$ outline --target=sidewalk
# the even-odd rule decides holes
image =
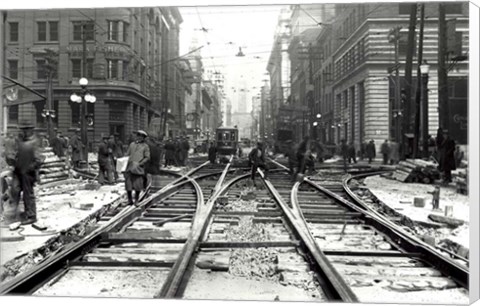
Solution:
[[[466,223],[453,230],[449,229],[446,225],[441,229],[437,231],[437,238],[447,239],[460,245],[468,248],[469,244],[469,197],[456,192],[453,184],[440,189],[440,211],[433,211],[432,203],[432,195],[428,193],[434,191],[434,186],[429,184],[409,183],[403,183],[398,181],[377,176],[365,178],[364,184],[377,199],[400,214],[405,216],[414,221],[418,221],[428,223],[435,223],[427,217],[431,214],[445,216],[445,207],[448,205],[453,207],[452,218],[464,221]],[[413,206],[414,197],[425,197],[425,206],[422,208]]]
[[[87,220],[104,209],[117,202],[125,193],[123,183],[110,186],[102,186],[95,190],[88,190],[93,186],[85,181],[72,179],[61,181],[49,187],[38,186],[34,188],[37,202],[37,214],[38,222],[48,228],[44,231],[38,231],[30,225],[22,226],[16,230],[11,231],[7,225],[2,224],[0,236],[1,238],[0,261],[2,270],[8,269],[8,267],[19,265],[19,269],[26,270],[22,265],[33,264],[42,258],[35,258],[36,250],[44,246],[51,239],[59,235],[60,232],[71,229],[83,221]],[[7,207],[5,214],[12,213]],[[4,276],[5,271],[2,272],[2,281]],[[23,205],[22,203],[19,208],[21,210]]]

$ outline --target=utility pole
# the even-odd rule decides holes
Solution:
[[[420,126],[420,122],[421,100],[421,94],[422,82],[420,66],[423,61],[423,49],[424,27],[424,4],[420,4],[420,17],[419,40],[419,44],[418,53],[417,60],[418,58],[417,67],[417,85],[415,99],[415,111],[414,134],[414,151],[413,153],[415,159],[419,156],[419,148]]]
[[[447,81],[447,77],[446,56],[447,46],[446,29],[447,25],[445,19],[445,4],[439,3],[439,14],[438,27],[439,31],[438,48],[438,85],[439,113],[439,117],[440,127],[445,130],[445,129],[449,129],[449,121],[450,117],[449,110],[449,105]]]
[[[83,152],[86,163],[88,169],[88,146],[89,148],[88,139],[88,135],[86,119],[87,111],[87,106],[86,101],[82,101],[80,106],[81,134],[81,143],[85,146]],[[87,25],[84,21],[82,24],[82,45],[83,49],[82,56],[82,77],[87,78],[87,44],[86,27]]]
[[[46,64],[45,66],[47,75],[46,94],[46,98],[47,96],[44,112],[45,117],[47,121],[47,133],[49,141],[52,141],[53,137],[54,137],[53,132],[53,126],[52,119],[55,115],[55,112],[52,106],[53,106],[52,100],[53,96],[53,81],[54,73],[57,69],[58,61],[56,58],[58,54],[52,50],[46,49],[46,57],[45,55]]]
[[[3,117],[8,113],[4,107],[3,88],[3,78],[5,67],[4,68],[5,60],[5,53],[6,49],[5,44],[6,39],[5,34],[6,10],[1,12],[0,29],[0,112],[1,110],[0,119],[0,128],[2,132],[6,132],[6,126],[4,126],[5,119],[7,119]]]
[[[415,40],[416,20],[417,16],[417,4],[410,4],[410,13],[409,28],[407,46],[407,51],[405,69],[405,101],[403,101],[403,110],[404,115],[403,120],[403,133],[410,133],[412,124],[413,123],[412,116],[412,76],[413,56],[415,48],[416,41]],[[405,159],[409,148],[408,143],[404,142],[401,159]]]
[[[401,122],[401,107],[400,92],[401,90],[400,85],[399,67],[400,69],[399,56],[399,47],[400,33],[401,27],[398,26],[390,30],[389,37],[389,42],[394,43],[395,61],[395,109],[394,113],[396,114],[395,123],[395,138],[397,142],[400,146],[402,142]]]

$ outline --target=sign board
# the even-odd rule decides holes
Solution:
[[[452,139],[458,144],[467,144],[468,140],[468,105],[467,98],[449,98],[449,111],[450,115],[449,122],[449,132]]]

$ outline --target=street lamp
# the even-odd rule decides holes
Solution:
[[[429,71],[430,65],[427,64],[427,61],[425,61],[420,65],[420,69],[422,80],[422,119],[422,133],[423,155],[424,157],[428,157],[428,87]]]
[[[79,79],[79,84],[82,90],[81,90],[80,94],[74,93],[69,97],[72,102],[79,103],[81,111],[80,113],[81,127],[81,137],[82,143],[86,146],[83,152],[84,154],[87,166],[88,168],[88,144],[87,123],[88,119],[88,125],[93,125],[93,119],[91,114],[87,114],[87,107],[86,103],[81,103],[84,101],[88,103],[96,103],[96,97],[88,91],[87,87],[88,83],[88,79],[84,78]]]

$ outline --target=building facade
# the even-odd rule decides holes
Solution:
[[[70,101],[70,94],[80,92],[79,79],[85,77],[89,80],[88,89],[96,98],[96,103],[87,103],[87,113],[92,120],[88,127],[88,137],[91,149],[103,134],[117,133],[125,143],[133,130],[144,129],[156,137],[166,133],[169,125],[176,128],[181,126],[174,121],[182,118],[169,115],[168,110],[178,102],[178,91],[180,87],[177,76],[179,72],[174,63],[165,66],[165,61],[178,56],[178,46],[179,24],[183,21],[176,7],[157,8],[66,9],[62,10],[19,10],[7,12],[6,29],[6,56],[7,76],[35,91],[47,96],[48,74],[52,75],[51,82],[52,94],[51,105],[28,90],[19,89],[17,102],[10,106],[8,112],[8,129],[14,131],[18,122],[29,121],[35,124],[38,131],[46,130],[46,119],[41,114],[47,109],[54,110],[56,115],[52,121],[55,128],[67,134],[80,127],[80,104]],[[176,115],[182,111],[175,107],[169,111]]]

